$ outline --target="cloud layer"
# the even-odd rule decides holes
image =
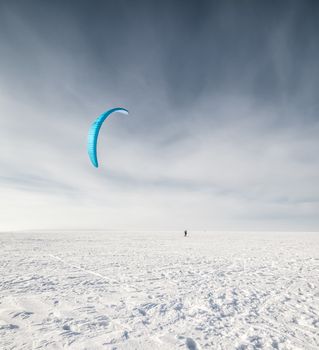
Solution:
[[[0,5],[0,215],[1,229],[54,228],[133,228],[180,229],[187,227],[199,229],[318,230],[319,226],[319,102],[319,41],[319,4],[310,1],[266,2],[181,1],[159,2],[97,1],[52,2],[34,1],[26,3],[11,1]],[[93,169],[86,153],[86,139],[89,125],[99,113],[114,106],[129,108],[130,116],[112,116],[102,128],[99,143],[100,169]]]

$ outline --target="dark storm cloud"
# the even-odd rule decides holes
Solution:
[[[0,124],[1,170],[0,185],[7,189],[13,187],[31,192],[63,192],[73,198],[77,190],[80,197],[100,202],[106,196],[111,204],[120,196],[123,211],[131,209],[125,190],[138,202],[145,203],[154,195],[158,206],[154,211],[165,214],[167,197],[177,211],[189,213],[188,204],[192,197],[197,206],[220,210],[227,220],[231,215],[260,218],[293,216],[299,208],[305,217],[318,213],[318,202],[319,144],[317,136],[319,129],[319,3],[315,1],[42,1],[14,1],[0,2]],[[99,144],[102,159],[107,149],[107,172],[102,169],[97,173],[88,167],[85,149],[87,127],[94,117],[106,108],[116,105],[127,107],[130,111],[130,117],[109,119],[108,126],[113,129]],[[208,224],[211,220],[208,208],[203,215]]]
[[[53,69],[55,75],[50,77],[53,81],[45,81],[53,90],[63,86],[65,80],[63,64],[69,69],[74,67],[75,83],[80,83],[84,93],[99,93],[97,86],[103,91],[103,87],[111,85],[115,92],[136,97],[147,102],[149,96],[148,89],[154,89],[160,100],[164,93],[172,107],[188,107],[203,95],[210,96],[217,94],[249,94],[264,101],[276,103],[290,102],[297,97],[306,103],[314,100],[319,86],[317,57],[319,53],[318,35],[319,29],[319,6],[318,2],[300,1],[226,1],[126,1],[67,1],[39,1],[17,2],[13,1],[2,4],[1,26],[2,58],[9,73],[9,85],[12,74],[18,75],[21,80],[19,86],[22,90],[35,82],[40,90],[44,78],[49,80],[46,72]],[[54,55],[50,63],[47,54]]]

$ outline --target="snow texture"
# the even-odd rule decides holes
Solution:
[[[319,349],[319,233],[234,233],[192,232],[186,238],[182,232],[40,232],[0,233],[0,349],[118,349],[184,349],[188,350],[211,349]]]

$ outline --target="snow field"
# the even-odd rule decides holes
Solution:
[[[182,232],[155,232],[85,231],[73,232],[69,231],[0,233],[0,349],[130,349],[184,349],[188,350],[211,349],[319,349],[319,233],[236,233],[192,232],[185,239]]]

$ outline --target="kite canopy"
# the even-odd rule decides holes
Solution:
[[[98,167],[97,152],[97,142],[100,129],[103,123],[108,116],[116,112],[128,115],[128,110],[118,107],[119,108],[114,108],[107,111],[101,114],[92,124],[89,130],[88,137],[87,149],[89,157],[92,163],[95,167]]]

